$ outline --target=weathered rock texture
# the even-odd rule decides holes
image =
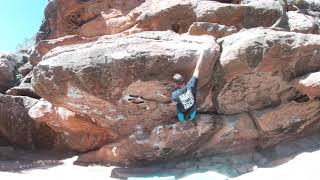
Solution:
[[[235,26],[237,29],[264,26],[268,27],[275,23],[282,13],[282,7],[279,2],[270,0],[261,4],[253,2],[245,4],[230,4],[213,1],[189,0],[179,0],[165,1],[157,0],[103,1],[96,1],[57,0],[49,2],[45,12],[45,20],[40,29],[37,39],[39,42],[32,53],[30,59],[31,64],[36,65],[48,51],[58,46],[80,43],[85,43],[98,36],[105,35],[122,36],[144,31],[156,31],[171,30],[178,33],[186,33],[193,22],[203,22],[216,23],[228,26]],[[57,38],[57,40],[48,40]]]
[[[8,55],[4,54],[0,54],[0,94],[2,91],[2,93],[4,92],[15,84],[16,79],[15,74],[15,67],[16,63],[15,60]]]
[[[5,90],[11,87],[10,82],[15,79],[18,71],[24,77],[21,84],[7,91],[8,95],[0,97],[0,134],[14,144],[30,147],[44,146],[54,150],[66,150],[86,153],[79,156],[78,163],[107,163],[125,165],[139,165],[187,158],[229,153],[247,152],[271,147],[275,145],[320,130],[319,96],[320,46],[318,7],[317,1],[308,1],[309,5],[294,4],[290,0],[288,8],[282,1],[268,0],[223,1],[177,0],[168,1],[158,0],[137,0],[123,1],[103,0],[89,1],[67,0],[55,0],[49,2],[45,12],[45,20],[37,37],[37,44],[30,54],[29,63],[21,67],[9,64],[8,58],[2,58],[5,76],[0,76],[0,85]],[[198,115],[195,122],[177,122],[175,106],[171,101],[170,96],[172,86],[171,78],[173,74],[180,73],[187,79],[191,77],[199,55],[203,49],[207,49],[200,72],[197,101]],[[283,21],[289,28],[283,28],[275,22]],[[41,100],[32,99],[20,96],[30,96]],[[30,106],[24,102],[34,101]]]
[[[16,96],[27,96],[32,98],[39,99],[41,98],[34,90],[31,84],[32,73],[30,73],[24,77],[21,81],[20,85],[18,86],[13,87],[6,91],[6,94]]]
[[[139,164],[153,161],[157,162],[170,160],[173,157],[178,158],[191,153],[196,150],[199,146],[207,141],[216,131],[219,127],[218,121],[214,121],[215,119],[209,116],[201,116],[198,125],[196,126],[191,122],[157,126],[150,132],[145,132],[143,128],[139,128],[136,132],[127,138],[119,142],[106,145],[96,152],[88,153],[82,156],[78,159],[78,163],[85,162],[105,162],[123,165],[132,165],[132,163],[139,163]]]
[[[38,100],[27,97],[22,97],[16,96],[16,97],[4,95],[0,94],[0,134],[10,141],[10,143],[16,145],[28,148],[33,148],[37,146],[47,147],[52,145],[55,133],[49,129],[43,124],[35,124],[32,118],[28,115],[28,111],[33,105],[37,103]]]
[[[0,53],[0,93],[3,93],[10,88],[16,85],[18,85],[22,77],[26,76],[32,69],[26,70],[25,64],[27,64],[29,55],[25,52],[23,51],[19,51],[14,54],[12,53]]]
[[[302,77],[297,79],[297,81],[295,85],[295,88],[302,92],[302,93],[307,95],[310,99],[319,98],[320,96],[320,88],[319,90],[320,82],[320,72],[315,72],[306,75]]]
[[[196,37],[185,35],[181,36],[172,32],[145,32],[117,39],[106,39],[93,43],[59,48],[47,54],[34,70],[33,87],[38,94],[45,99],[59,106],[64,107],[73,111],[90,116],[99,125],[111,129],[116,136],[120,134],[127,134],[133,131],[130,126],[141,123],[150,124],[152,129],[157,122],[173,120],[174,114],[170,113],[172,109],[170,98],[170,84],[164,81],[170,80],[174,73],[178,72],[190,78],[195,65],[200,48],[208,48],[209,52],[206,57],[204,64],[201,68],[200,80],[199,84],[200,88],[199,104],[201,104],[210,93],[213,67],[218,57],[219,47],[215,42],[214,38],[210,37]],[[74,55],[68,51],[76,51]]]
[[[319,31],[320,19],[316,18],[311,17],[313,16],[307,15],[293,11],[291,11],[287,13],[288,17],[288,20],[290,31],[302,33],[319,34]]]
[[[45,123],[56,132],[60,133],[64,144],[66,144],[70,149],[80,151],[85,151],[93,149],[100,147],[108,142],[110,142],[113,138],[105,129],[96,125],[89,117],[83,116],[73,112],[61,107],[54,107],[51,103],[44,101],[38,101],[29,111],[30,117],[38,123]]]
[[[300,9],[309,9],[313,11],[317,11],[320,12],[320,2],[316,0],[288,0],[288,4],[290,5],[294,5],[298,7]]]
[[[215,23],[203,22],[196,22],[192,24],[189,29],[188,32],[190,35],[209,35],[219,38],[230,35],[237,32],[237,30],[234,26],[228,27],[229,26],[220,25]]]
[[[291,82],[293,79],[311,72],[317,71],[320,67],[320,63],[318,60],[320,56],[320,42],[319,44],[320,36],[316,35],[307,35],[303,34],[274,31],[266,29],[254,29],[245,31],[226,37],[222,43],[222,51],[220,59],[221,65],[224,73],[223,77],[225,84],[221,90],[216,92],[218,94],[217,103],[219,113],[231,114],[263,108],[279,104],[295,98],[295,93],[288,94],[292,89],[293,84]]]
[[[163,30],[172,29],[177,32],[186,32],[192,22],[206,19],[210,22],[214,22],[227,25],[233,24],[247,27],[268,26],[272,25],[273,21],[280,15],[281,8],[281,4],[275,1],[269,1],[261,5],[259,3],[251,2],[245,5],[238,5],[221,3],[214,1],[182,0],[165,1],[155,0],[105,1],[90,1],[84,2],[73,0],[56,0],[49,3],[46,9],[45,14],[46,18],[40,30],[41,34],[37,39],[51,39],[72,34],[76,34],[87,37],[119,33],[125,31],[137,29],[138,31],[155,30]],[[230,18],[225,18],[227,16]]]

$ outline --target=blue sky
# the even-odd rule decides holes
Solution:
[[[0,52],[6,52],[15,51],[18,44],[24,41],[25,38],[29,38],[36,34],[41,24],[42,20],[44,16],[44,10],[48,0],[2,0],[0,7]]]

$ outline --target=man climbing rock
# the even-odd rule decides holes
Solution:
[[[172,92],[171,100],[176,103],[176,108],[178,119],[179,121],[183,122],[187,118],[191,121],[195,120],[196,112],[196,94],[198,81],[199,73],[199,69],[201,64],[203,60],[204,55],[206,52],[206,50],[203,50],[200,55],[198,60],[193,74],[190,80],[185,84],[185,82],[183,76],[179,74],[174,74],[173,79],[175,83],[175,88],[176,90]]]

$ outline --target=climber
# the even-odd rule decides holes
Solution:
[[[178,120],[182,122],[185,120],[185,116],[188,115],[188,117],[189,121],[193,121],[195,119],[196,113],[196,93],[198,81],[199,73],[199,69],[201,64],[203,60],[204,55],[206,52],[206,50],[203,50],[200,55],[198,60],[193,74],[191,79],[185,84],[183,76],[179,74],[174,74],[173,79],[175,83],[175,89],[172,93],[171,96],[171,100],[176,103],[176,108],[178,119]]]

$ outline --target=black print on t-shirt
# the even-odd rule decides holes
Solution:
[[[183,94],[180,95],[179,98],[182,104],[186,110],[190,108],[194,103],[194,98],[192,94],[191,90],[187,90],[187,92]]]

